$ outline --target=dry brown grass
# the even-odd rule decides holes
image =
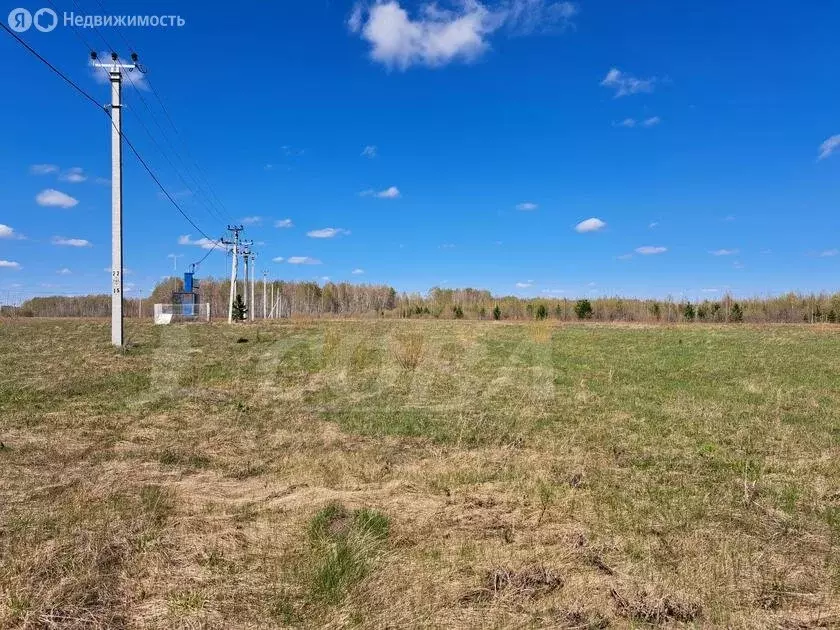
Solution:
[[[35,320],[0,323],[0,628],[528,627],[587,628],[657,626],[765,628],[835,627],[840,613],[838,550],[840,507],[838,356],[840,337],[835,329],[704,327],[515,326],[473,322],[302,322],[255,326],[128,327],[133,346],[125,355],[111,350],[103,322]],[[383,515],[388,527],[356,525],[359,514]]]

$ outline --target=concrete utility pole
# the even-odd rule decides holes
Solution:
[[[262,301],[263,311],[263,320],[267,319],[267,279],[268,271],[263,271],[263,297]]]
[[[232,260],[229,299],[228,323],[232,323],[233,319],[233,308],[236,292],[236,288],[238,267],[239,245],[239,234],[244,229],[242,225],[236,226],[229,225],[227,228],[233,235],[232,241],[222,240],[222,243],[232,247]]]
[[[251,297],[250,301],[251,303],[250,318],[252,322],[255,320],[256,311],[255,292],[255,281],[256,271],[254,263],[256,255],[252,252],[250,253],[251,265],[251,284],[250,288],[251,292]]]
[[[173,271],[177,272],[177,259],[184,256],[182,255],[173,254],[169,254],[168,257],[173,259]]]
[[[250,252],[251,241],[243,242],[243,250],[242,254],[244,263],[244,286],[243,297],[245,305],[247,309],[246,314],[246,320],[248,317],[248,313],[252,312],[252,306],[249,299],[249,290]]]
[[[112,125],[111,134],[112,144],[112,284],[111,331],[112,344],[122,348],[124,341],[123,318],[123,245],[122,214],[122,142],[121,119],[121,93],[122,71],[130,72],[137,68],[137,54],[131,53],[132,63],[128,64],[120,63],[117,53],[111,52],[111,62],[100,62],[96,53],[91,51],[91,66],[107,70],[111,87],[111,96],[110,113]]]

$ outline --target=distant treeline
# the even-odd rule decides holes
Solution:
[[[791,293],[776,297],[737,299],[729,295],[697,302],[613,297],[584,299],[498,297],[485,290],[432,288],[426,295],[399,293],[390,286],[341,283],[329,283],[322,285],[312,282],[259,281],[255,284],[253,309],[257,318],[273,312],[275,317],[305,316],[426,318],[523,320],[536,319],[642,322],[678,322],[691,321],[724,322],[832,323],[840,321],[840,293],[807,295]],[[28,300],[17,309],[6,309],[3,314],[10,315],[46,317],[109,317],[111,300],[109,294],[71,297],[41,297]],[[126,317],[152,317],[154,303],[172,303],[174,293],[183,289],[181,278],[170,278],[158,284],[150,297],[125,299]],[[229,286],[228,280],[203,279],[197,283],[201,302],[210,302],[212,318],[219,319],[227,317]],[[246,297],[240,281],[237,293]]]

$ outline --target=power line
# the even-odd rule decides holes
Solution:
[[[131,73],[123,73],[134,88],[136,93],[171,150],[185,167],[184,170],[191,178],[194,184],[190,185],[170,158],[168,154],[159,144],[132,106],[127,108],[132,114],[146,133],[158,151],[169,164],[185,187],[190,190],[194,187],[201,193],[205,200],[203,204],[213,220],[217,220],[225,223],[226,219],[215,210],[202,189],[198,179],[189,172],[186,162],[174,146],[168,139],[166,134],[142,94],[141,89],[133,79]],[[95,50],[75,25],[70,25],[73,32],[92,54]],[[94,30],[109,51],[113,51],[114,49],[95,25]],[[73,0],[74,5],[81,12],[82,10],[77,1]],[[135,64],[142,73],[143,71],[139,64]],[[48,0],[54,8],[55,6],[52,0]],[[105,11],[104,6],[99,2],[100,7]],[[129,46],[133,53],[133,47]]]
[[[39,53],[7,26],[4,22],[0,22],[0,26],[20,44],[86,99],[96,106],[100,111],[105,111],[98,101]],[[166,189],[126,135],[120,130],[120,136],[164,195],[189,224],[210,241],[214,240],[196,224],[193,220],[181,207]]]
[[[198,176],[191,175],[198,189],[202,185],[206,186],[216,205],[216,209],[220,211],[232,223],[232,217],[216,192],[203,168],[191,154],[188,144],[179,130],[157,90],[151,81],[147,76],[146,83],[158,103],[166,118],[182,145],[185,153],[190,160]],[[136,48],[131,45],[121,30],[117,30],[118,35],[131,52],[137,52]],[[94,0],[104,14],[108,12],[101,0]],[[178,154],[179,158],[185,166],[187,162]],[[155,117],[155,122],[164,134],[163,130]],[[150,115],[154,118],[150,108],[146,105]],[[145,105],[145,99],[138,93]],[[208,196],[207,201],[211,202]],[[173,150],[177,154],[172,144]]]

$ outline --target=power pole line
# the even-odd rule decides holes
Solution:
[[[111,62],[97,62],[97,53],[91,52],[91,65],[108,71],[111,88],[111,102],[110,106],[112,150],[112,280],[111,331],[112,344],[121,348],[124,342],[123,315],[123,239],[122,216],[122,146],[121,101],[122,71],[130,72],[137,68],[136,61],[136,54],[132,54],[132,64],[119,63],[119,57],[115,52],[111,52]]]
[[[179,255],[175,254],[170,254],[166,257],[172,258],[173,260],[173,270],[177,272],[177,259],[184,256],[183,255],[183,254]]]
[[[233,308],[236,292],[236,288],[238,267],[239,245],[239,238],[240,232],[244,229],[242,225],[235,226],[228,225],[227,229],[233,234],[233,239],[229,241],[222,239],[222,243],[232,247],[232,260],[229,298],[228,323],[232,323],[233,319]]]

